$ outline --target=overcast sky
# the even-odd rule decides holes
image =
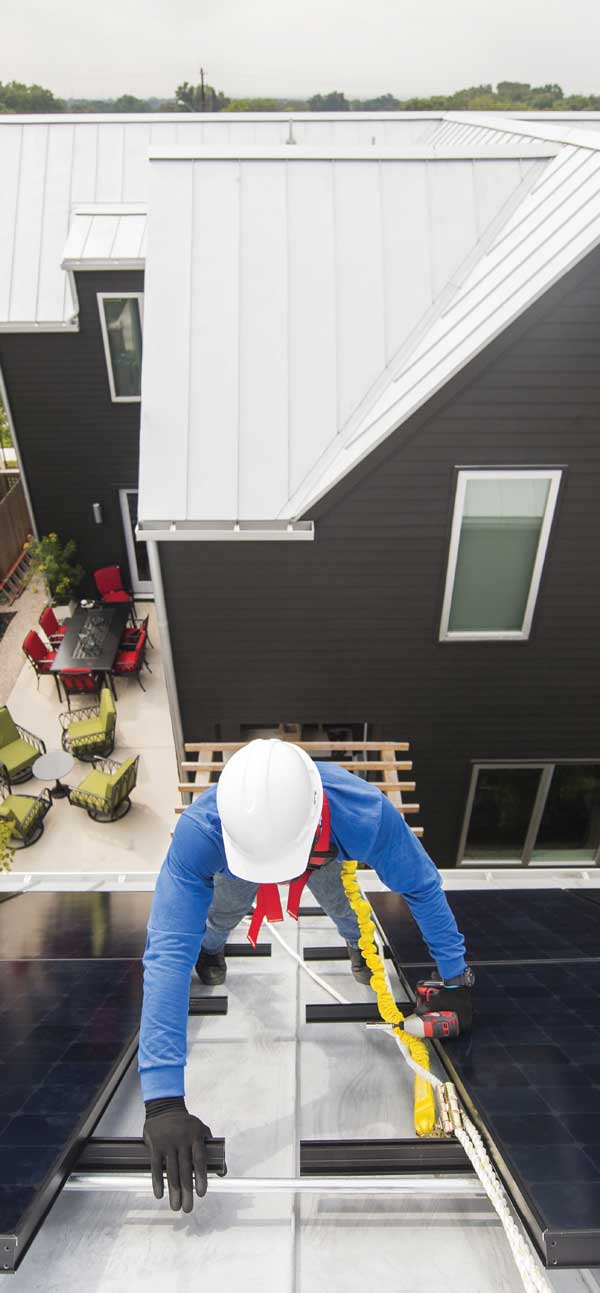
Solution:
[[[468,85],[514,78],[535,83],[559,82],[566,92],[600,93],[600,4],[595,0],[333,0],[0,0],[0,80],[43,84],[59,96],[112,97],[125,93],[171,97],[176,85],[185,80],[198,83],[200,64],[206,68],[208,81],[229,95],[303,95],[337,89],[358,97],[390,91],[401,98],[419,94],[443,93]]]

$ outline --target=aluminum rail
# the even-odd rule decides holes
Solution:
[[[477,1176],[470,1174],[460,1175],[454,1173],[446,1175],[417,1174],[395,1177],[330,1177],[287,1178],[251,1177],[234,1178],[209,1177],[208,1193],[265,1195],[290,1192],[295,1194],[376,1195],[398,1195],[461,1198],[485,1198],[485,1191]],[[76,1172],[69,1176],[63,1188],[70,1191],[118,1191],[151,1194],[149,1174],[141,1172]]]

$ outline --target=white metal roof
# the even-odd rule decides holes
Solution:
[[[576,143],[565,144],[473,267],[457,293],[408,355],[384,378],[369,408],[329,449],[280,513],[281,517],[301,515],[407,419],[467,363],[600,242],[600,139],[590,147],[581,145],[581,135]]]
[[[118,269],[143,269],[145,264],[147,215],[145,206],[132,205],[129,209],[124,206],[102,208],[95,206],[77,208],[73,216],[62,260],[62,267],[67,270]]]
[[[509,149],[466,150],[464,154],[368,148],[347,153],[301,148],[228,149],[219,157],[211,150],[153,150],[146,276],[139,516],[144,520],[256,520],[292,515],[294,497],[362,418],[402,354],[428,332],[556,154],[556,145],[541,144],[538,158],[518,139]],[[165,477],[162,457],[168,439],[170,471]]]
[[[86,204],[145,204],[149,186],[148,148],[161,145],[283,143],[291,139],[300,143],[413,145],[421,143],[435,128],[441,114],[262,114],[220,114],[197,114],[0,116],[0,174],[2,178],[2,200],[0,204],[0,330],[58,330],[78,326],[73,322],[77,307],[66,272],[60,268],[75,209]],[[105,236],[99,224],[97,231],[100,241]]]

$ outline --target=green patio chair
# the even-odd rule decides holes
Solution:
[[[0,781],[4,781],[9,787],[29,779],[32,775],[32,765],[40,755],[46,752],[45,743],[39,738],[15,723],[7,707],[3,705],[0,709]]]
[[[40,839],[44,829],[44,819],[52,804],[50,793],[46,787],[38,796],[13,794],[7,786],[0,784],[0,820],[12,824],[12,832],[9,841],[9,848],[20,849],[28,847]]]
[[[131,806],[129,795],[136,785],[139,760],[139,755],[128,758],[121,764],[111,760],[95,757],[93,761],[94,769],[79,786],[71,789],[69,795],[70,803],[87,811],[89,817],[96,821],[103,823],[113,822],[125,816]]]
[[[116,709],[113,697],[108,687],[103,687],[98,705],[84,707],[76,711],[60,713],[59,718],[63,729],[62,738],[62,747],[81,761],[93,762],[96,756],[106,757],[114,749],[116,722]]]

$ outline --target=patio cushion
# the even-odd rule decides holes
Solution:
[[[103,687],[100,698],[100,719],[105,729],[109,727],[112,721],[116,716],[116,709],[113,697],[108,687]]]
[[[0,816],[7,817],[14,816],[22,827],[34,809],[39,811],[33,813],[31,820],[34,820],[43,809],[43,805],[40,801],[33,797],[21,795],[9,795],[5,800],[0,803]]]
[[[95,768],[78,787],[71,792],[71,801],[80,806],[98,807],[97,798],[105,801],[110,797],[111,777]]]
[[[0,762],[4,763],[10,775],[16,775],[29,766],[39,757],[39,750],[23,739],[17,738],[0,749]]]
[[[92,738],[102,738],[105,733],[105,727],[100,718],[95,717],[91,719],[78,721],[69,725],[68,733],[70,745],[84,744]]]
[[[8,745],[18,739],[18,732],[13,720],[7,708],[4,706],[0,708],[0,747]]]
[[[137,756],[131,756],[122,762],[119,768],[107,778],[108,782],[112,785],[116,785],[120,780],[125,778],[128,770],[136,760]]]

